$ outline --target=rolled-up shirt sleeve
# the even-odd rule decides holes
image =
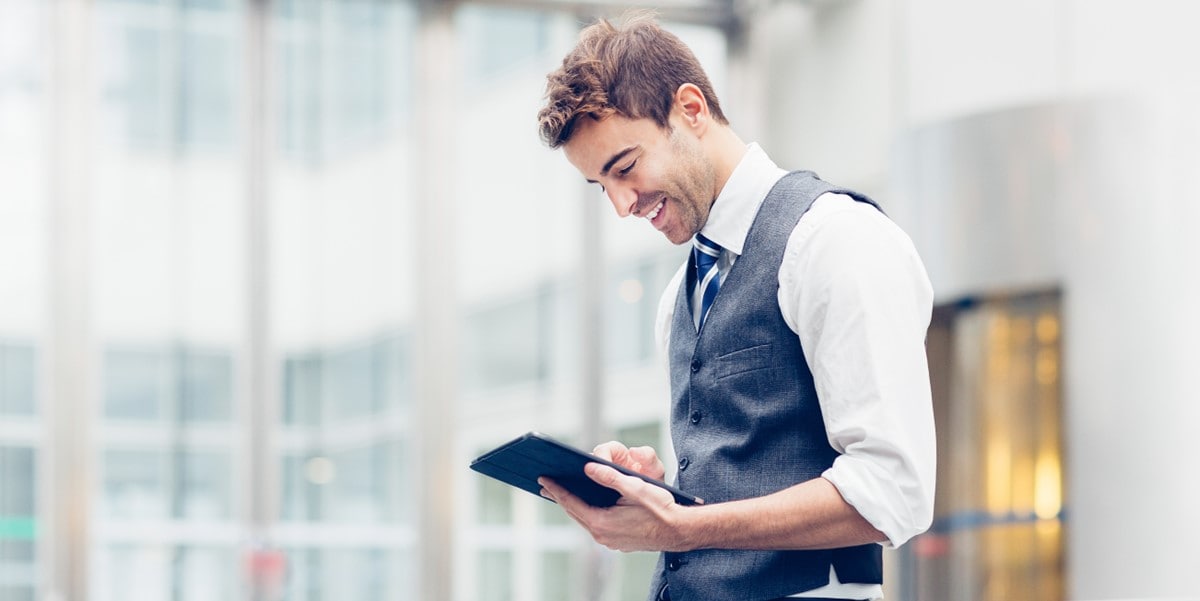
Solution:
[[[887,536],[886,546],[898,546],[928,528],[932,520],[936,462],[936,446],[925,340],[931,314],[933,294],[929,279],[911,240],[892,221],[872,207],[836,193],[822,196],[792,232],[779,273],[779,302],[784,318],[799,338],[814,379],[830,445],[841,454],[823,475],[870,524]]]

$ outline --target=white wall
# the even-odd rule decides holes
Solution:
[[[1195,447],[1200,398],[1190,374],[1200,362],[1199,272],[1200,242],[1193,229],[1200,220],[1200,117],[1200,35],[1200,5],[1182,1],[1135,2],[1131,0],[978,2],[861,0],[857,1],[776,5],[757,18],[753,31],[771,35],[769,44],[751,43],[747,63],[764,65],[768,119],[761,139],[785,167],[813,169],[827,178],[872,192],[918,243],[941,301],[966,293],[998,292],[1056,285],[1063,289],[1069,541],[1066,554],[1069,598],[1092,599],[1195,595],[1194,575],[1200,566],[1200,462]]]

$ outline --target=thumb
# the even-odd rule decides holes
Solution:
[[[585,466],[585,474],[596,483],[616,491],[627,501],[641,505],[647,505],[653,500],[650,496],[654,490],[662,490],[647,483],[639,478],[625,475],[606,465],[595,463],[590,463]]]

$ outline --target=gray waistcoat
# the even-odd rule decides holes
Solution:
[[[781,179],[764,200],[749,231],[743,251],[724,280],[699,333],[695,331],[688,291],[694,286],[694,265],[691,261],[677,297],[670,335],[671,433],[679,465],[677,485],[711,504],[765,495],[820,476],[838,455],[828,442],[811,373],[802,352],[800,341],[783,319],[777,302],[778,272],[791,231],[816,198],[824,192],[839,192],[879,207],[863,195],[834,187],[808,172],[794,172]],[[772,599],[826,585],[831,564],[842,582],[881,583],[881,548],[875,544],[832,550],[804,551],[746,551],[717,549],[662,554],[650,594],[653,599],[668,582],[672,601],[748,601]]]

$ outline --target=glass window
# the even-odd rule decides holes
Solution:
[[[283,77],[278,78],[278,141],[285,159],[315,166],[330,161],[342,160],[350,153],[382,147],[408,116],[413,37],[400,34],[416,26],[409,3],[373,1],[346,2],[290,0],[276,3],[276,67]]]
[[[464,359],[463,372],[463,387],[470,391],[482,391],[522,383],[539,381],[546,373],[543,353],[546,349],[541,328],[547,299],[546,295],[541,294],[510,301],[502,301],[476,312],[468,317],[461,347]]]
[[[404,335],[388,335],[378,339],[327,353],[303,353],[285,357],[284,367],[282,423],[296,425],[319,425],[322,419],[339,420],[376,414],[405,406],[411,393],[409,342]]]
[[[388,456],[390,444],[383,443],[364,447],[350,449],[330,454],[330,460],[336,471],[336,478],[328,488],[330,494],[329,517],[333,521],[352,522],[376,522],[388,520],[392,515],[393,506],[389,501],[389,483],[397,475]]]
[[[547,526],[570,526],[574,524],[570,517],[556,504],[547,501],[539,504],[539,522]]]
[[[202,520],[220,520],[232,518],[232,465],[228,452],[200,451],[178,451],[175,465],[176,484],[174,517],[179,519]]]
[[[286,574],[282,598],[286,601],[339,601],[343,599],[382,600],[412,598],[413,582],[409,559],[405,553],[370,547],[363,548],[318,550],[313,548],[294,548],[286,551]]]
[[[660,301],[665,293],[674,295],[664,290],[685,259],[687,250],[672,248],[661,252],[654,252],[613,267],[610,271],[604,295],[606,363],[610,368],[632,367],[655,361],[657,352],[654,328]]]
[[[107,585],[98,595],[102,601],[160,601],[165,598],[169,598],[173,573],[174,552],[170,546],[153,544],[136,545],[126,544],[115,544],[107,547],[100,559],[101,564],[98,571],[103,574]]]
[[[234,47],[230,35],[222,30],[210,31],[183,31],[181,42],[180,87],[178,101],[180,105],[176,113],[179,124],[178,142],[184,149],[207,149],[230,150],[236,131],[236,79],[240,74],[236,58],[239,48]],[[225,2],[211,0],[201,3],[196,0],[189,0],[193,6],[202,4],[211,9],[222,8]]]
[[[230,9],[232,0],[182,0],[182,3],[185,8],[196,9],[206,9],[213,10]]]
[[[479,589],[476,597],[482,601],[511,601],[513,597],[513,555],[511,551],[491,550],[480,551],[478,556],[479,566]]]
[[[411,397],[410,309],[413,297],[410,198],[415,145],[407,122],[416,29],[415,3],[386,0],[284,0],[268,3],[272,92],[269,118],[274,135],[270,169],[271,331],[280,373],[279,499],[281,517],[299,538],[289,549],[284,598],[290,601],[412,598],[416,585],[396,559],[412,547],[409,436],[412,427],[405,409]],[[353,527],[379,523],[378,530]]]
[[[173,352],[156,349],[115,348],[104,354],[104,398],[105,416],[111,419],[153,420],[166,419],[183,422],[219,422],[231,419],[233,387],[232,359],[227,353],[179,348]]]
[[[54,56],[49,33],[57,5],[36,0],[11,0],[0,8],[0,227],[0,461],[0,601],[33,601],[45,592],[37,590],[44,571],[37,552],[50,544],[38,522],[39,490],[42,480],[37,468],[47,445],[43,431],[45,420],[38,417],[41,379],[39,372],[52,303],[48,300],[50,254],[48,240],[56,225],[50,220],[50,188],[55,185],[52,160],[51,133],[55,123],[50,85]]]
[[[661,450],[662,439],[661,434],[661,425],[657,422],[649,422],[649,423],[626,426],[618,428],[616,432],[617,439],[629,447],[642,446],[649,446],[657,450]]]
[[[36,371],[34,355],[34,350],[31,345],[12,342],[0,341],[0,415],[31,415],[35,413],[36,407],[34,384]]]
[[[293,455],[286,455],[281,458],[280,467],[280,476],[283,492],[280,498],[282,506],[281,517],[285,520],[316,520],[321,518],[321,509],[319,484],[310,481],[306,473],[306,466],[310,458]]]
[[[0,584],[0,600],[7,601],[36,601],[34,590],[31,586],[11,586]]]
[[[121,55],[114,66],[113,77],[107,81],[102,93],[115,109],[113,121],[108,126],[123,126],[121,130],[110,132],[114,138],[124,140],[129,147],[146,150],[162,150],[167,146],[169,131],[169,108],[165,96],[168,75],[164,63],[164,57],[168,56],[170,38],[164,30],[129,24],[119,35]]]
[[[330,549],[323,553],[325,582],[323,599],[360,599],[366,601],[383,600],[387,594],[390,568],[387,564],[387,556],[383,551],[376,549]]]
[[[283,388],[284,402],[282,418],[285,424],[317,425],[320,421],[322,379],[321,375],[322,361],[318,354],[301,354],[284,359],[284,377]]]
[[[104,356],[104,412],[106,417],[114,419],[128,419],[151,420],[162,418],[164,412],[163,400],[169,396],[168,359],[162,352],[157,350],[138,350],[110,349]]]
[[[326,406],[323,413],[334,419],[344,419],[350,417],[370,415],[376,412],[381,404],[380,399],[376,396],[378,370],[376,349],[374,345],[361,345],[330,353],[325,359],[325,385],[324,390]]]
[[[550,551],[542,553],[542,562],[541,566],[542,574],[541,599],[545,601],[560,601],[572,598],[579,582],[573,568],[572,554],[567,551]],[[622,596],[622,600],[633,597]]]
[[[107,450],[103,456],[104,487],[102,503],[105,508],[104,515],[114,518],[139,519],[164,519],[169,515],[165,472],[166,468],[164,452],[159,451],[137,450]]]
[[[478,523],[484,525],[507,525],[512,524],[513,516],[513,498],[512,494],[513,488],[493,478],[481,477],[476,480],[479,486]]]
[[[653,262],[642,260],[618,266],[612,269],[605,289],[604,304],[606,324],[604,340],[607,348],[607,365],[611,367],[627,367],[642,364],[652,357],[654,342],[654,325],[659,296],[654,290],[661,290],[662,285],[653,280]]]
[[[457,28],[461,46],[460,56],[466,82],[470,85],[480,85],[524,61],[532,61],[546,50],[550,30],[549,26],[550,16],[545,13],[511,8],[466,4],[456,14]]]
[[[412,362],[410,337],[401,334],[385,336],[376,343],[376,364],[377,408],[383,410],[395,408],[406,409],[411,400],[412,382],[411,366]]]
[[[0,573],[7,572],[6,567],[19,568],[31,567],[26,563],[34,560],[37,508],[35,471],[35,450],[27,447],[0,445],[0,492]]]
[[[176,412],[178,419],[185,422],[219,422],[231,420],[232,415],[233,375],[233,362],[231,356],[225,352],[184,349],[177,354],[178,368],[179,407]]]
[[[215,547],[188,546],[179,548],[174,559],[174,593],[171,598],[183,601],[209,601],[219,599],[237,599],[235,576],[239,567],[235,561],[235,554],[231,549]]]

